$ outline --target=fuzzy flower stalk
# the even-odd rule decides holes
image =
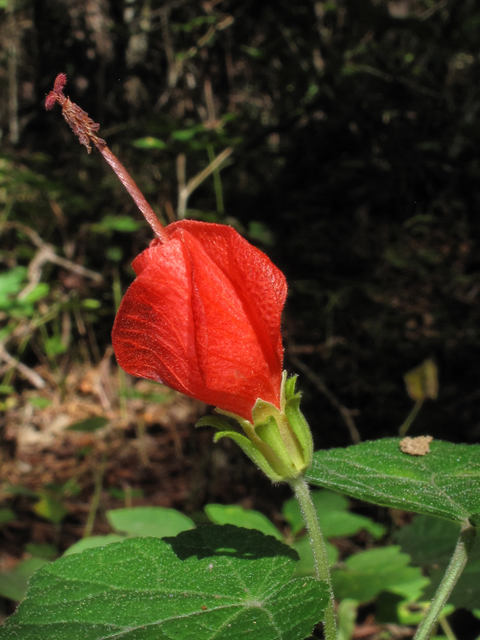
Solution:
[[[299,408],[300,396],[295,390],[296,377],[288,378],[283,372],[283,348],[280,330],[281,316],[287,292],[286,278],[263,252],[251,245],[232,228],[224,225],[184,220],[163,227],[128,173],[98,134],[99,126],[63,93],[67,75],[59,73],[44,105],[50,110],[56,103],[61,105],[64,118],[90,154],[92,144],[97,148],[119,177],[156,235],[148,248],[135,258],[132,265],[137,277],[124,296],[114,323],[112,341],[118,363],[127,373],[162,383],[189,396],[215,406],[220,415],[204,417],[198,424],[212,426],[218,430],[215,440],[228,436],[240,445],[245,452],[274,482],[289,481],[302,475],[311,462],[313,450],[310,430]]]

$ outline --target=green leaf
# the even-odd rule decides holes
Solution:
[[[162,507],[132,507],[107,511],[106,515],[109,523],[115,531],[127,534],[131,536],[150,536],[162,538],[166,536],[174,536],[183,531],[192,530],[195,526],[194,522],[188,517],[176,510]]]
[[[136,231],[142,226],[142,222],[128,216],[121,216],[107,215],[98,223],[92,224],[91,229],[94,233],[107,234],[107,235],[114,231],[129,233]]]
[[[110,422],[108,419],[102,416],[95,417],[89,418],[75,423],[69,426],[66,430],[70,431],[85,432],[93,432],[103,427]]]
[[[121,542],[125,539],[125,537],[117,534],[107,534],[109,535],[97,536],[91,536],[80,540],[71,546],[64,552],[64,556],[80,553],[86,549],[89,549],[99,547],[103,547],[109,544]]]
[[[414,401],[423,401],[428,398],[435,400],[438,394],[438,370],[434,361],[430,359],[426,359],[423,363],[404,375],[404,379],[406,386],[407,392]]]
[[[460,533],[460,525],[425,516],[417,516],[411,524],[401,529],[396,536],[403,549],[411,555],[412,563],[423,568],[431,578],[431,584],[425,594],[425,599],[431,598],[442,579],[453,552]],[[449,599],[449,603],[459,607],[471,608],[478,607],[480,600],[480,540],[478,535],[469,556],[468,561]]]
[[[191,128],[183,130],[178,130],[171,133],[173,139],[179,141],[188,141],[192,139],[199,131],[203,131],[205,129],[201,126],[196,126]]]
[[[106,252],[106,257],[111,260],[115,262],[120,262],[123,257],[123,252],[121,248],[120,247],[112,246],[114,247],[109,247]]]
[[[15,391],[14,387],[13,387],[10,385],[0,384],[0,394],[3,395],[10,395],[14,393]]]
[[[315,452],[311,467],[307,470],[306,479],[313,484],[342,492],[353,497],[377,504],[417,512],[430,514],[452,520],[461,521],[480,511],[480,445],[465,445],[433,440],[430,446],[431,452],[422,456],[413,456],[400,452],[400,439],[392,438],[363,443],[342,449],[334,449]]]
[[[135,140],[132,144],[134,147],[142,149],[167,149],[167,144],[163,141],[157,138],[150,136],[149,136]]]
[[[310,578],[290,579],[295,565],[296,555],[292,549],[256,531],[227,526],[220,527],[211,524],[169,539],[138,538],[62,558],[45,567],[32,578],[27,598],[7,621],[0,634],[1,640],[70,640],[75,637],[84,640],[106,640],[120,637],[124,640],[212,640],[234,640],[246,637],[258,640],[303,640],[321,619],[328,600],[325,584]]]
[[[19,602],[25,597],[30,577],[40,568],[47,564],[47,560],[39,558],[32,558],[18,563],[14,570],[2,573],[0,573],[0,595],[6,598]],[[1,627],[0,629],[0,638],[1,636]]]
[[[38,301],[43,298],[49,293],[50,289],[49,285],[46,283],[39,283],[31,292],[26,295],[21,302],[21,304],[31,304]]]
[[[22,290],[23,284],[27,276],[27,268],[22,266],[18,266],[0,274],[0,309],[8,309],[15,304],[15,299],[18,293]]]
[[[33,511],[38,515],[56,524],[60,523],[68,513],[68,511],[59,500],[47,494],[41,494],[40,498],[33,507]]]
[[[429,584],[428,578],[423,577],[419,568],[408,566],[411,558],[406,554],[401,552],[399,546],[391,546],[382,548],[373,549],[350,556],[345,562],[345,569],[337,570],[332,572],[332,581],[335,595],[340,601],[347,598],[367,603],[383,591],[389,591],[412,600],[417,599],[422,593],[425,586]]]
[[[82,308],[94,310],[99,308],[101,307],[101,303],[99,300],[90,298],[86,298],[81,301],[81,304]],[[108,253],[110,249],[108,249],[107,251],[107,255]]]
[[[339,604],[337,611],[338,625],[338,640],[349,640],[352,638],[355,626],[358,608],[358,602],[354,600],[346,599]]]
[[[35,408],[40,409],[44,409],[51,405],[52,401],[49,399],[39,396],[33,396],[29,398],[28,399],[28,403],[34,407]]]
[[[210,504],[205,507],[205,511],[211,522],[218,525],[229,524],[260,531],[267,535],[271,535],[283,541],[283,536],[267,517],[258,511],[245,509],[243,507],[235,505],[228,505]]]
[[[311,492],[312,498],[324,536],[328,539],[332,538],[354,536],[362,530],[366,530],[377,540],[385,534],[385,528],[366,517],[348,512],[349,502],[343,495],[323,490]],[[298,534],[305,526],[299,505],[296,499],[292,498],[285,503],[282,510],[283,515],[291,527],[293,535]]]
[[[308,536],[305,536],[293,542],[292,546],[299,555],[299,560],[294,571],[296,576],[315,576],[315,568],[312,548]],[[333,566],[338,560],[339,554],[337,547],[325,540],[325,545],[327,556],[329,566]]]
[[[16,520],[16,514],[11,510],[7,508],[3,509],[0,509],[0,526]]]
[[[52,357],[63,354],[67,350],[67,346],[62,342],[61,336],[53,336],[44,340],[44,349],[48,356]]]
[[[26,552],[30,553],[34,557],[48,560],[52,560],[58,557],[59,553],[55,545],[49,544],[43,544],[27,543],[25,547]]]

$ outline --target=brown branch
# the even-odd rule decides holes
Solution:
[[[8,366],[14,368],[28,380],[32,385],[38,389],[43,389],[46,384],[42,377],[31,369],[19,361],[8,353],[3,345],[0,342],[0,359],[7,363]]]
[[[19,299],[24,299],[35,287],[40,281],[43,267],[46,262],[50,262],[62,267],[79,275],[93,280],[98,283],[103,282],[103,276],[96,272],[90,270],[65,258],[56,255],[54,248],[50,245],[44,242],[37,232],[21,223],[15,222],[5,222],[5,228],[15,228],[26,234],[38,249],[38,251],[30,263],[28,270],[29,282],[19,295]]]

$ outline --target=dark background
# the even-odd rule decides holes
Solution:
[[[188,180],[228,146],[234,149],[216,181],[210,175],[189,198],[187,216],[234,224],[267,253],[288,276],[289,295],[284,324],[287,369],[299,372],[299,359],[310,375],[301,374],[305,410],[319,447],[343,446],[352,442],[339,412],[312,380],[318,375],[341,404],[351,410],[362,440],[394,435],[414,404],[404,388],[403,375],[429,357],[439,365],[439,399],[426,403],[411,429],[411,435],[425,434],[458,442],[478,442],[480,433],[479,213],[479,50],[480,6],[474,0],[324,1],[225,1],[16,0],[1,10],[0,116],[2,125],[2,198],[11,220],[31,227],[60,254],[104,275],[104,285],[94,287],[88,280],[72,284],[51,264],[41,274],[49,289],[48,305],[73,288],[77,297],[100,300],[101,306],[85,316],[98,346],[85,345],[95,363],[108,347],[114,314],[112,282],[118,275],[123,291],[133,278],[129,263],[152,237],[146,225],[128,233],[100,227],[107,216],[127,216],[139,222],[140,215],[96,150],[89,156],[73,137],[57,108],[45,113],[42,104],[58,72],[68,73],[66,93],[102,125],[100,133],[128,168],[163,221],[174,220],[178,197],[178,158],[185,157]],[[33,250],[16,229],[3,230],[0,268],[29,265]],[[21,359],[32,368],[41,359],[42,339],[35,331],[21,351]],[[84,356],[74,328],[68,352],[61,356],[70,363]],[[149,136],[164,143],[158,149],[138,141]],[[7,346],[14,356],[21,342],[12,338]],[[55,216],[51,201],[63,212]]]
[[[205,409],[196,403],[159,391],[118,374],[110,347],[110,333],[119,300],[134,276],[129,264],[153,237],[133,203],[96,149],[88,156],[64,122],[58,106],[46,113],[43,102],[59,72],[69,75],[65,92],[101,125],[100,134],[124,163],[164,224],[176,220],[183,164],[189,181],[226,149],[233,149],[221,171],[204,179],[188,199],[186,216],[231,224],[272,258],[288,277],[289,295],[284,317],[285,367],[300,374],[304,409],[319,449],[351,444],[347,422],[353,420],[362,440],[395,435],[415,403],[406,392],[403,375],[430,357],[440,373],[438,399],[426,401],[408,433],[473,444],[480,441],[480,261],[479,257],[480,5],[477,0],[204,0],[0,0],[0,481],[20,487],[0,503],[15,511],[16,520],[0,530],[1,571],[22,557],[29,544],[54,544],[59,554],[87,532],[108,533],[105,511],[134,503],[175,507],[197,515],[206,502],[238,503],[261,510],[281,527],[280,505],[290,494],[284,487],[272,487],[230,441],[213,446],[211,430],[193,430],[192,425]],[[60,418],[72,422],[101,417],[110,425],[102,435],[48,431]],[[410,516],[354,503],[353,508],[392,526],[406,524]],[[102,282],[51,261],[37,262],[47,244],[60,257],[102,275]],[[46,514],[33,501],[46,494],[60,511]],[[18,295],[38,279],[33,301]],[[477,636],[461,620],[456,624],[465,638]],[[4,352],[28,367],[27,378]],[[34,388],[31,372],[41,376],[45,387]],[[2,292],[9,272],[18,278]],[[0,617],[14,608],[0,605]]]

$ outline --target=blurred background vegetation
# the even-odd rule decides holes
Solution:
[[[58,107],[47,113],[42,106],[58,72],[69,75],[65,92],[101,125],[100,134],[124,163],[164,224],[183,216],[232,224],[273,259],[288,277],[289,296],[284,318],[285,368],[300,375],[305,411],[314,432],[316,447],[345,446],[355,441],[395,435],[409,414],[422,405],[408,435],[426,434],[456,442],[480,441],[480,164],[479,3],[474,0],[204,0],[0,0],[0,425],[2,477],[14,485],[0,522],[15,521],[15,513],[31,514],[29,524],[15,524],[3,542],[55,543],[62,549],[100,525],[96,510],[138,500],[193,511],[212,498],[233,503],[270,487],[227,442],[213,448],[209,431],[193,431],[191,425],[204,409],[154,385],[133,381],[116,370],[109,337],[119,299],[133,278],[130,262],[153,237],[127,193],[97,152],[85,153],[63,120]],[[405,374],[425,361],[432,380],[423,396]],[[257,496],[255,504],[268,512],[270,505]]]
[[[350,437],[335,401],[348,411],[363,439],[395,434],[412,406],[401,376],[428,357],[439,366],[440,392],[437,401],[425,404],[411,431],[463,442],[476,442],[480,434],[479,177],[480,102],[478,37],[480,8],[474,0],[359,0],[298,2],[109,0],[1,0],[0,107],[2,146],[0,162],[1,236],[0,272],[1,354],[4,393],[28,383],[10,356],[34,370],[40,363],[55,371],[58,383],[72,361],[98,363],[106,352],[117,298],[132,279],[130,262],[152,236],[121,185],[97,153],[85,154],[57,112],[45,113],[42,103],[58,72],[68,73],[66,93],[101,124],[101,134],[122,159],[164,223],[182,215],[230,223],[268,253],[287,275],[291,291],[285,317],[286,367],[301,374],[306,407],[319,447],[348,444]],[[201,174],[222,153],[220,168]],[[335,398],[322,394],[322,381]],[[188,182],[200,174],[198,186]]]

